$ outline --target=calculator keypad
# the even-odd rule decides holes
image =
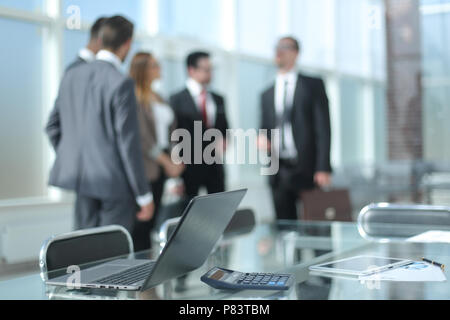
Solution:
[[[242,273],[239,278],[235,282],[235,284],[242,285],[246,285],[277,286],[282,286],[286,285],[290,275],[284,274],[260,273]]]

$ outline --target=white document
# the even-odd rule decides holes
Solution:
[[[359,277],[359,281],[392,281],[415,282],[439,282],[446,281],[446,277],[442,269],[436,266],[423,262],[414,262],[411,264],[407,265],[379,273],[366,276]]]
[[[433,231],[428,231],[413,237],[407,239],[408,242],[431,243],[450,243],[450,231],[445,231],[431,230]]]

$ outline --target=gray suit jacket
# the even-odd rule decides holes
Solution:
[[[103,61],[96,61],[88,64],[81,64],[68,70],[65,74],[61,83],[60,90],[46,128],[49,139],[56,152],[56,159],[50,175],[49,184],[55,186],[75,191],[79,194],[95,198],[113,200],[136,198],[150,192],[144,169],[137,114],[137,105],[134,89],[134,83],[132,79],[125,76],[110,63]]]
[[[65,72],[66,72],[71,69],[86,63],[88,62],[86,61],[85,60],[78,56],[75,60],[76,61],[74,61],[66,67]]]

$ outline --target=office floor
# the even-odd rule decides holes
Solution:
[[[17,264],[7,264],[4,262],[0,262],[0,282],[8,280],[14,278],[16,278],[39,272],[38,260],[34,261]]]

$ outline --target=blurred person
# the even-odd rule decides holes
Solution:
[[[186,82],[186,88],[170,97],[170,104],[174,110],[177,120],[177,128],[188,130],[192,138],[191,145],[192,145],[191,152],[192,160],[190,164],[186,164],[186,169],[182,176],[187,197],[190,198],[197,196],[201,187],[205,187],[208,193],[216,193],[225,191],[225,177],[223,164],[216,163],[209,165],[205,163],[197,164],[194,163],[194,144],[203,143],[202,154],[204,149],[208,144],[201,141],[194,141],[194,122],[201,122],[202,128],[202,136],[205,131],[212,128],[217,129],[221,132],[223,137],[226,137],[226,131],[228,128],[228,122],[225,110],[225,102],[223,97],[211,91],[209,87],[212,80],[212,66],[209,53],[200,51],[189,54],[186,62],[187,66],[188,78]],[[226,142],[225,139],[221,141],[215,141],[219,146],[216,150],[225,151]]]
[[[176,116],[178,129],[185,129],[191,136],[191,160],[189,164],[185,163],[186,168],[182,176],[183,180],[185,193],[188,200],[198,195],[200,188],[205,187],[208,194],[221,192],[225,191],[225,176],[223,164],[213,164],[209,165],[203,162],[200,164],[195,164],[194,147],[196,143],[202,145],[201,150],[202,154],[208,144],[201,141],[195,141],[195,133],[194,135],[195,122],[201,123],[202,129],[202,135],[210,128],[218,129],[225,138],[228,127],[228,123],[225,111],[225,103],[224,98],[210,90],[209,86],[212,80],[212,66],[209,53],[198,51],[188,55],[186,62],[188,76],[185,89],[171,96],[170,100],[170,104],[174,111]],[[186,276],[181,276],[177,280],[175,291],[180,292],[186,290]],[[219,146],[220,151],[224,152],[226,148],[226,141],[215,141]]]
[[[277,43],[275,61],[278,68],[278,72],[275,83],[262,94],[261,101],[262,115],[261,128],[266,130],[279,129],[280,134],[279,141],[272,140],[270,135],[260,136],[259,145],[267,147],[270,151],[271,143],[277,144],[275,150],[279,150],[278,154],[280,166],[278,173],[269,178],[277,220],[293,220],[298,218],[296,205],[302,190],[314,189],[315,185],[322,188],[331,184],[330,146],[331,136],[329,105],[323,79],[310,77],[296,71],[296,65],[300,52],[299,42],[294,37],[284,37]]]
[[[53,111],[51,113],[46,129],[50,141],[56,152],[56,159],[50,174],[49,185],[76,191],[75,214],[75,229],[82,229],[114,224],[122,225],[131,233],[136,216],[139,221],[148,221],[152,218],[154,206],[150,189],[145,174],[137,115],[137,104],[134,88],[134,81],[121,73],[119,69],[130,49],[134,27],[132,23],[123,17],[115,15],[104,22],[100,32],[103,48],[98,53],[94,62],[83,64],[68,70],[63,77]]]
[[[168,178],[174,178],[179,177],[184,169],[184,165],[177,165],[172,162],[170,155],[170,134],[175,128],[176,123],[173,111],[167,103],[152,88],[153,81],[161,79],[160,65],[152,54],[144,52],[139,52],[133,57],[130,68],[130,76],[135,80],[135,90],[138,103],[138,116],[146,175],[152,190],[155,207],[154,218],[148,222],[144,222],[136,221],[132,235],[134,243],[134,247],[136,251],[140,251],[150,249],[151,245],[150,232],[153,227],[159,211],[165,183]]]
[[[96,54],[100,51],[102,47],[102,43],[100,35],[100,30],[103,24],[107,19],[106,17],[100,17],[95,21],[90,30],[90,38],[88,43],[86,47],[79,50],[78,57],[65,69],[68,70],[81,64],[92,62],[95,60]]]

